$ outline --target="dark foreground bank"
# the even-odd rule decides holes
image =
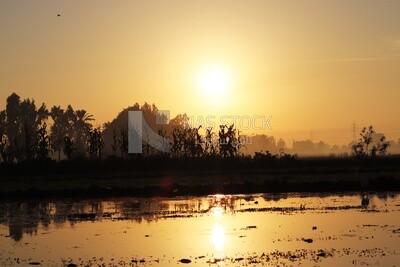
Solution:
[[[376,178],[368,181],[369,185],[366,187],[357,181],[350,181],[346,180],[332,181],[296,182],[290,182],[275,180],[265,181],[259,184],[248,181],[241,183],[229,183],[227,184],[217,183],[186,185],[177,183],[161,185],[154,185],[122,187],[118,186],[110,187],[105,187],[95,184],[86,188],[74,188],[44,189],[33,187],[26,190],[4,191],[0,193],[0,199],[15,199],[38,198],[85,198],[90,197],[94,198],[101,197],[156,197],[193,196],[198,196],[214,194],[241,194],[264,193],[308,192],[360,192],[371,191],[375,192],[392,191],[400,191],[400,180],[393,178]]]
[[[400,191],[400,157],[392,157],[359,159],[351,158],[307,158],[290,161],[284,160],[249,160],[245,158],[217,160],[190,159],[186,160],[158,159],[141,159],[121,161],[105,161],[101,162],[81,161],[56,163],[50,162],[23,163],[0,167],[0,199],[45,198],[117,197],[129,196],[160,197],[168,197],[186,195],[199,196],[219,193],[226,194],[273,193],[298,192],[316,192],[385,191]]]

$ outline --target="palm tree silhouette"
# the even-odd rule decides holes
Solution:
[[[19,136],[22,141],[23,145],[23,155],[19,155],[27,160],[31,160],[35,158],[36,146],[38,142],[37,138],[37,134],[41,126],[44,124],[48,117],[48,111],[44,103],[37,110],[35,103],[35,101],[28,98],[24,100],[20,103],[18,113],[18,117],[17,121],[19,125]]]
[[[50,112],[50,115],[54,123],[51,127],[51,134],[50,138],[52,146],[57,153],[58,151],[58,161],[60,161],[61,157],[61,151],[63,147],[64,141],[65,136],[67,136],[68,128],[68,119],[66,115],[66,112],[59,106],[53,106]]]
[[[82,109],[83,110],[76,110],[71,117],[73,126],[73,129],[75,137],[75,141],[77,149],[78,154],[82,155],[86,152],[85,151],[86,140],[88,140],[89,134],[93,126],[90,122],[94,120],[93,116],[87,113],[87,111]]]

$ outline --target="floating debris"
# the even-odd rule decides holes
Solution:
[[[186,264],[192,263],[191,262],[191,260],[189,259],[184,258],[179,260],[181,261],[179,262]]]
[[[313,239],[309,238],[305,239],[303,238],[302,240],[307,243],[313,243]]]
[[[253,225],[252,226],[248,226],[244,228],[240,229],[242,230],[246,230],[255,229],[258,227]]]

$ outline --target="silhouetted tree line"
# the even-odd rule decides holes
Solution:
[[[163,157],[179,159],[202,158],[202,159],[233,158],[251,158],[245,151],[247,144],[248,137],[244,135],[232,125],[219,125],[218,132],[211,127],[205,128],[202,133],[202,126],[195,127],[190,125],[189,118],[186,114],[179,114],[167,123],[159,125],[155,121],[166,121],[166,118],[159,118],[160,114],[155,105],[151,106],[145,103],[141,108],[137,103],[135,105],[121,112],[114,121],[105,124],[103,134],[110,145],[113,157]],[[168,154],[150,147],[146,142],[143,142],[142,153],[140,156],[136,155],[128,155],[128,135],[126,125],[128,111],[139,110],[143,111],[146,122],[149,124],[153,131],[166,138],[171,148]],[[283,146],[277,154],[272,154],[268,150],[266,155],[271,154],[271,159],[279,159],[283,157],[294,159],[295,157],[284,152]]]
[[[187,123],[187,114],[179,115],[168,124],[165,116],[159,114],[157,107],[146,103],[140,107],[138,103],[119,114],[124,118],[122,122],[117,120],[112,123],[105,123],[103,132],[99,127],[95,128],[91,122],[95,119],[85,110],[74,110],[70,104],[65,110],[59,106],[54,106],[49,110],[44,103],[39,108],[33,99],[21,99],[17,94],[13,93],[6,99],[6,109],[0,112],[0,161],[7,163],[41,160],[49,160],[53,158],[70,160],[83,158],[102,159],[105,145],[103,135],[109,137],[111,131],[111,140],[108,144],[112,150],[112,154],[116,157],[128,158],[128,143],[127,115],[129,110],[141,110],[145,120],[154,131],[169,139],[172,147],[170,153],[166,155],[150,146],[147,142],[143,142],[143,153],[140,157],[158,156],[162,155],[168,157],[180,158],[209,156],[234,157],[239,155],[239,132],[232,126],[221,125],[216,139],[212,129],[208,129],[205,138],[199,132],[200,128],[191,128]],[[137,154],[130,157],[138,157]],[[50,127],[47,126],[50,120]]]
[[[103,143],[100,128],[94,128],[91,122],[94,118],[84,110],[75,110],[69,105],[65,110],[58,106],[54,106],[49,111],[44,103],[38,108],[34,100],[29,98],[22,100],[17,94],[13,93],[7,98],[6,105],[6,109],[0,112],[0,158],[2,162],[9,163],[25,161],[44,160],[50,160],[55,152],[61,160],[61,151],[69,159],[89,156],[101,159]],[[47,122],[51,119],[52,123],[49,130]]]
[[[272,161],[276,160],[293,161],[301,150],[306,151],[329,151],[334,148],[322,142],[314,143],[309,140],[303,141],[294,141],[290,150],[283,139],[275,140],[273,136],[259,135],[249,137],[244,135],[233,125],[219,125],[219,129],[194,127],[189,124],[189,117],[185,114],[180,114],[170,120],[153,105],[146,103],[141,106],[137,103],[119,113],[113,121],[105,123],[102,128],[93,126],[94,118],[85,109],[75,110],[70,104],[65,110],[59,106],[54,106],[49,110],[44,103],[37,107],[33,99],[22,99],[14,93],[7,98],[5,110],[0,111],[0,162],[7,163],[30,161],[47,161],[52,159],[63,160],[85,159],[102,160],[105,155],[109,158],[145,158],[158,157],[182,159],[195,158],[215,159],[232,158],[248,158],[252,153],[254,161]],[[168,140],[171,148],[168,154],[152,147],[146,142],[142,143],[142,154],[128,154],[129,140],[127,125],[129,111],[142,111],[144,119],[152,130]],[[354,156],[361,157],[386,155],[391,144],[383,134],[376,133],[371,126],[362,130],[358,142],[351,144],[351,151]],[[150,134],[144,131],[143,135]],[[246,140],[252,140],[249,144]]]

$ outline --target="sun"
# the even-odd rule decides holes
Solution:
[[[201,95],[209,99],[219,100],[226,97],[230,90],[232,85],[232,75],[228,68],[220,64],[211,64],[206,66],[205,66],[199,70],[197,77],[197,86],[199,90]]]

